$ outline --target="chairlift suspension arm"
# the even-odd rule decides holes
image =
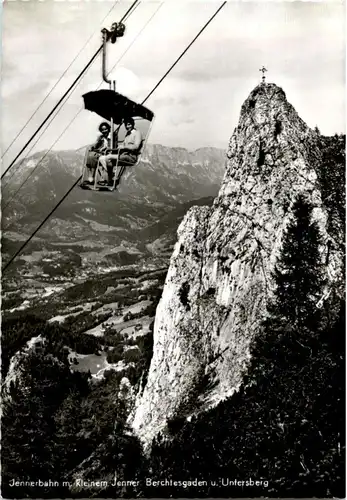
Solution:
[[[104,28],[102,31],[102,39],[103,43],[102,52],[102,77],[104,81],[110,85],[111,85],[111,80],[108,78],[106,69],[107,61],[107,48],[108,34],[108,30]]]
[[[101,32],[102,34],[102,77],[105,82],[109,84],[111,89],[112,81],[108,77],[106,69],[107,65],[107,42],[110,41],[113,45],[117,40],[117,38],[122,37],[125,31],[125,25],[121,22],[119,23],[113,23],[110,31],[104,27]]]
[[[116,81],[108,78],[107,67],[107,42],[110,41],[114,44],[117,40],[118,37],[123,37],[125,29],[125,25],[121,22],[119,23],[113,23],[110,31],[105,28],[103,28],[101,32],[102,34],[102,77],[105,82],[108,83],[110,89],[116,92]],[[114,122],[111,117],[111,141],[110,146],[112,151],[114,147]]]

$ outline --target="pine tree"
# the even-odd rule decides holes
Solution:
[[[284,326],[300,328],[305,327],[311,330],[317,329],[319,322],[319,311],[316,306],[322,289],[323,281],[322,265],[319,250],[319,246],[321,239],[317,223],[312,221],[312,208],[301,194],[294,204],[293,209],[294,219],[287,229],[284,237],[280,260],[276,267],[274,275],[276,285],[275,298],[269,309],[271,316],[277,319]]]

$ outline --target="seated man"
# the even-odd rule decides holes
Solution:
[[[111,126],[106,122],[102,122],[99,127],[99,130],[101,133],[94,145],[90,148],[86,162],[88,176],[87,183],[93,183],[96,169],[100,155],[106,152],[109,147],[110,138],[109,138]]]
[[[118,166],[130,166],[135,164],[142,145],[142,136],[140,131],[135,128],[135,123],[133,118],[128,118],[124,120],[124,124],[127,131],[122,145],[117,149],[115,155],[114,153],[100,156],[99,161],[103,168],[108,170],[108,184],[113,186],[113,178],[112,180],[113,169],[112,160],[118,160]]]

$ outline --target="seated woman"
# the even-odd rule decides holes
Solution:
[[[140,131],[135,128],[135,123],[133,118],[128,118],[123,121],[127,132],[121,147],[118,147],[115,153],[100,156],[99,161],[102,166],[108,173],[108,184],[113,186],[113,169],[112,160],[118,160],[118,166],[130,166],[135,164],[142,145],[142,136]]]
[[[99,131],[101,134],[98,138],[94,145],[93,144],[89,150],[88,155],[86,162],[87,173],[88,173],[87,183],[93,183],[96,169],[100,155],[106,152],[109,147],[110,139],[110,134],[111,126],[106,122],[102,122],[99,127]]]

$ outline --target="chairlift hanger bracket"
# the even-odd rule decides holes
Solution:
[[[101,31],[102,35],[102,44],[103,42],[102,51],[102,77],[105,82],[108,83],[111,89],[115,90],[115,81],[112,81],[108,78],[106,69],[107,57],[107,44],[109,40],[113,45],[117,40],[117,38],[124,36],[125,29],[125,25],[120,22],[118,23],[113,23],[110,30],[104,27]]]
[[[106,42],[111,41],[112,45],[113,44],[117,41],[117,38],[123,37],[125,30],[125,26],[122,22],[116,23],[117,22],[113,23],[110,30],[106,29],[108,28],[103,28],[101,32],[102,32],[106,39]]]

